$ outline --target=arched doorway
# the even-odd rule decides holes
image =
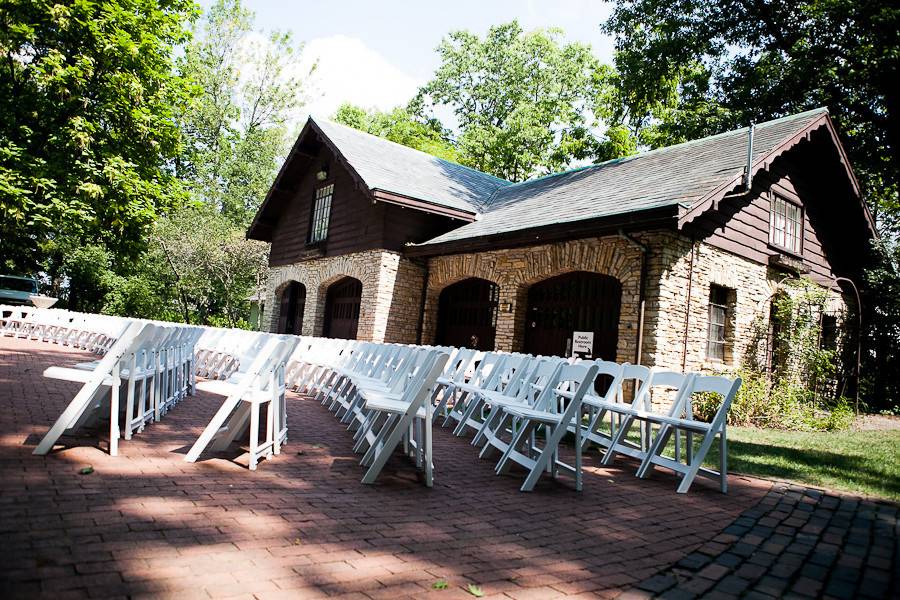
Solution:
[[[324,330],[325,337],[348,339],[356,339],[359,321],[362,286],[360,281],[351,277],[344,277],[328,287],[326,295]]]
[[[604,275],[586,272],[573,272],[554,277],[535,284],[528,290],[525,326],[525,351],[532,354],[571,356],[573,332],[594,332],[592,358],[615,361],[616,357],[621,296],[621,286],[617,279]]]
[[[306,295],[306,289],[304,285],[296,281],[291,281],[283,291],[281,296],[279,317],[277,333],[287,334],[300,335],[302,331],[302,325],[304,316]]]
[[[449,286],[442,291],[439,298],[436,342],[441,345],[460,346],[481,350],[493,350],[498,309],[499,289],[497,285],[487,280],[476,278],[469,278]]]

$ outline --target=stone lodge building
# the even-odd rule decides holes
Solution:
[[[512,183],[325,120],[308,120],[247,233],[249,238],[271,242],[270,273],[261,323],[271,331],[404,343],[438,343],[539,354],[570,355],[574,332],[593,332],[592,357],[675,368],[725,370],[739,363],[760,323],[769,321],[771,300],[784,279],[804,275],[834,291],[835,310],[845,305],[836,277],[859,281],[868,242],[877,232],[826,109],[818,109],[735,131],[519,183]]]

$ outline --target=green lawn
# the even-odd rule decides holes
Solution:
[[[738,427],[729,427],[729,471],[796,481],[801,483],[900,500],[900,430],[884,431],[800,432]],[[710,456],[710,462],[718,459]]]
[[[887,498],[900,501],[900,430],[879,431],[803,432],[745,427],[728,426],[729,472],[794,481],[803,484]],[[718,444],[716,441],[704,463],[718,468]],[[636,444],[639,439],[637,430],[633,427],[628,437]],[[670,440],[666,453],[671,455],[674,443]],[[695,437],[695,448],[700,444]]]

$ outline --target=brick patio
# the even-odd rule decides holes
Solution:
[[[239,450],[190,465],[181,459],[221,401],[202,393],[181,403],[172,413],[133,440],[120,444],[120,457],[109,457],[93,436],[66,440],[67,448],[43,458],[30,453],[78,387],[40,376],[48,365],[70,365],[86,355],[47,343],[0,338],[0,532],[6,551],[0,565],[0,593],[4,597],[92,597],[399,598],[473,598],[464,588],[478,584],[486,597],[513,598],[648,596],[687,597],[699,593],[773,595],[890,596],[899,590],[897,505],[840,496],[732,475],[730,493],[723,497],[712,483],[698,480],[687,497],[674,494],[675,479],[660,473],[647,482],[634,479],[634,464],[622,461],[619,468],[599,469],[596,453],[588,461],[584,493],[578,494],[566,483],[542,482],[533,494],[519,494],[520,476],[498,477],[467,442],[438,430],[435,442],[436,482],[430,491],[417,482],[413,470],[399,459],[375,487],[359,484],[363,471],[351,449],[351,435],[320,405],[292,394],[288,406],[290,434],[286,452],[249,473]],[[92,475],[77,473],[86,464],[95,467]],[[445,590],[431,588],[439,579],[449,583]]]

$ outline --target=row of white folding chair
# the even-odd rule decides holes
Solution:
[[[228,380],[209,380],[198,383],[198,389],[225,396],[225,400],[186,456],[185,461],[194,462],[207,447],[215,451],[223,450],[249,428],[249,469],[256,470],[259,460],[280,454],[281,447],[287,442],[287,414],[285,401],[286,385],[285,378],[286,364],[300,342],[300,337],[288,335],[263,334],[257,337],[263,342],[253,357],[245,354],[243,370],[234,372]],[[266,408],[266,427],[262,443],[260,443],[260,421],[263,404]]]
[[[233,373],[240,370],[242,363],[245,370],[264,344],[268,334],[246,330],[234,329],[206,328],[198,343],[198,350],[196,358],[196,374],[207,379],[227,379]]]
[[[299,345],[289,360],[286,375],[288,386],[298,392],[316,397],[324,379],[330,374],[333,367],[340,366],[352,358],[355,349],[360,343],[353,340],[348,340],[324,338],[303,338],[304,342]]]
[[[593,380],[584,390],[583,401],[587,424],[581,419],[582,407],[575,409],[577,418],[565,424],[566,431],[576,435],[576,462],[579,466],[581,452],[592,442],[608,449],[603,461],[608,464],[618,452],[642,460],[638,473],[642,477],[648,476],[654,466],[667,466],[683,476],[679,491],[686,491],[697,473],[720,478],[723,492],[727,484],[726,475],[725,418],[740,381],[688,375],[633,365],[594,361],[597,373],[593,377],[603,376],[610,380],[605,394],[596,395]],[[544,439],[552,440],[558,419],[521,409],[540,410],[554,414],[565,414],[571,401],[571,390],[557,390],[555,406],[534,407],[550,373],[564,359],[536,359],[504,368],[496,366],[500,360],[488,358],[487,367],[507,375],[492,374],[477,371],[472,383],[456,384],[463,390],[456,398],[463,397],[462,408],[449,410],[447,420],[457,420],[456,434],[462,434],[468,426],[479,428],[472,444],[483,445],[481,456],[486,457],[497,450],[503,454],[497,467],[498,473],[507,470],[509,462],[519,462],[532,471],[522,489],[533,488],[535,458],[519,450],[512,450],[504,435],[523,443],[521,430],[529,431],[531,447],[535,448],[535,431],[540,424],[549,428]],[[723,400],[712,422],[708,424],[694,420],[690,404],[691,394],[699,391],[717,391]],[[703,458],[692,454],[692,435],[702,432],[705,437],[697,454],[705,455],[713,436],[720,435],[720,470],[716,472],[698,467]],[[668,411],[653,410],[652,395],[665,387],[671,400]],[[641,421],[640,442],[636,444],[625,438],[635,421]],[[686,466],[678,467],[682,452],[679,431],[686,432]],[[674,435],[674,458],[663,457],[661,453]],[[626,385],[633,386],[632,402],[626,402]],[[474,414],[489,407],[490,411],[479,420]],[[544,465],[564,465],[556,459]],[[658,434],[653,438],[653,424],[658,426]],[[580,468],[577,464],[576,480],[580,481]],[[447,389],[453,388],[453,381],[447,381]]]
[[[14,335],[27,320],[30,314],[37,309],[31,306],[17,305],[0,305],[0,332],[4,335]]]
[[[101,418],[103,408],[109,406],[109,450],[111,455],[116,455],[118,450],[120,406],[120,389],[123,379],[123,363],[130,355],[141,354],[156,342],[161,327],[144,322],[123,320],[123,327],[116,337],[116,341],[102,359],[93,363],[90,369],[51,367],[44,371],[44,376],[53,378],[82,383],[82,387],[58,418],[34,451],[35,454],[47,454],[62,435]],[[137,370],[132,370],[127,376],[137,379]]]
[[[402,440],[406,452],[414,458],[417,466],[425,471],[425,485],[432,485],[433,459],[431,452],[431,430],[430,399],[436,378],[444,368],[450,354],[450,349],[408,346],[396,344],[364,344],[358,345],[344,363],[322,376],[313,387],[316,397],[354,431],[355,451],[364,454],[360,464],[369,468],[363,478],[363,483],[373,483],[388,457]],[[427,424],[424,417],[426,409],[428,413]]]
[[[121,329],[123,321],[122,317],[81,313],[58,309],[39,309],[31,307],[20,307],[2,306],[0,310],[2,330],[5,335],[57,343],[85,349],[102,354],[114,343],[117,332]]]
[[[193,393],[195,384],[193,369],[194,346],[201,333],[200,327],[157,322],[147,322],[155,327],[155,335],[141,347],[126,354],[120,367],[121,378],[125,380],[127,388],[125,407],[125,439],[131,439],[134,432],[141,432],[147,424],[159,420],[176,404]],[[100,361],[91,361],[78,364],[76,368],[86,371],[93,371]]]
[[[434,381],[443,369],[450,355],[449,348],[415,347],[386,345],[376,350],[367,365],[361,360],[357,362],[355,373],[345,373],[343,380],[350,383],[342,388],[345,393],[338,396],[335,406],[338,412],[343,414],[342,420],[356,430],[354,451],[364,454],[360,464],[368,468],[362,483],[373,483],[388,457],[402,440],[405,453],[413,458],[417,467],[425,472],[425,485],[431,487],[433,479],[433,459],[431,449],[431,415],[427,413]],[[378,354],[382,354],[382,360],[378,360]],[[350,399],[341,401],[342,396]]]

